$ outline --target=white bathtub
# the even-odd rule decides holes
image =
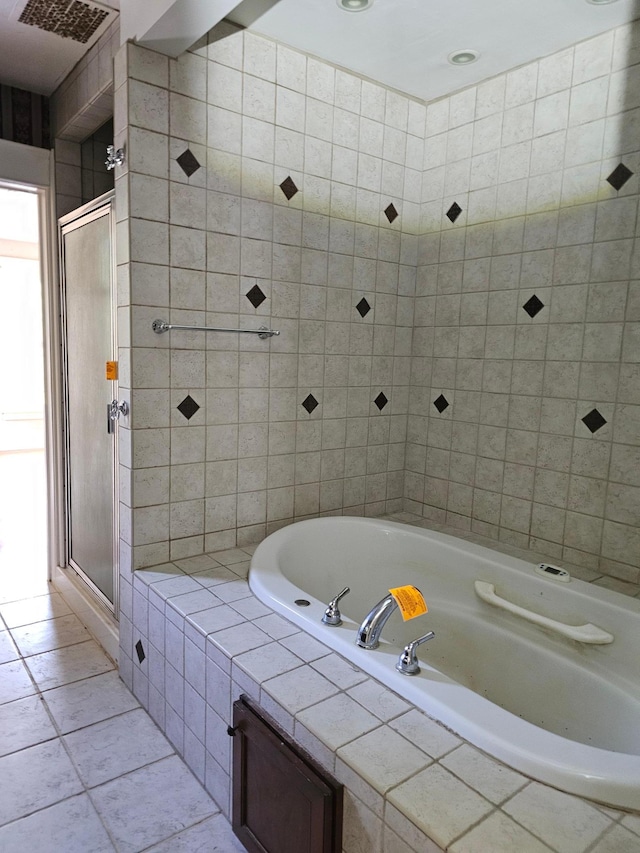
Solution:
[[[372,519],[337,517],[298,522],[269,536],[255,551],[249,575],[250,588],[261,600],[467,740],[521,772],[559,789],[623,808],[640,809],[640,601],[573,579],[566,583],[537,573],[534,565],[446,535],[406,525]],[[389,588],[407,584],[418,586],[427,601],[429,613],[403,623],[397,609],[383,629],[381,647],[370,652],[355,646],[356,627]],[[600,645],[577,642],[482,601],[473,587],[476,580],[492,583],[499,597],[569,626],[591,623],[614,636],[613,642]],[[394,669],[401,646],[431,629],[437,637],[417,650],[422,670],[417,676],[405,676]],[[340,603],[343,625],[331,628],[320,621],[327,603],[346,585],[352,590]],[[311,602],[307,607],[294,604],[300,598]]]

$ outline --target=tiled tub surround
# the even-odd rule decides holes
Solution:
[[[637,583],[640,575],[640,262],[637,219],[640,140],[637,130],[640,113],[640,25],[637,21],[427,106],[420,253],[417,282],[405,482],[406,509],[606,574]]]
[[[567,577],[567,584],[554,574],[541,576],[538,566],[429,529],[379,519],[344,517],[308,519],[275,532],[259,545],[251,561],[250,589],[262,602],[399,695],[488,754],[528,776],[563,791],[628,810],[640,805],[640,744],[636,733],[640,715],[640,671],[637,658],[637,639],[640,634],[640,601]],[[409,584],[419,588],[426,597],[429,612],[417,620],[404,621],[398,609],[386,612],[379,648],[374,651],[356,647],[365,615],[394,588]],[[395,669],[402,649],[430,630],[436,638],[418,652],[422,671],[409,678]],[[329,628],[321,622],[328,603],[345,586],[351,591],[340,601],[341,625]],[[505,613],[513,601],[520,613]],[[542,618],[544,627],[530,624]]]
[[[296,741],[345,784],[345,812],[344,853],[354,853],[366,849],[378,853],[428,853],[446,849],[456,853],[513,853],[514,849],[526,853],[609,853],[637,849],[640,844],[640,815],[602,807],[532,781],[493,760],[460,739],[259,602],[250,591],[245,580],[253,547],[198,556],[136,572],[123,591],[123,609],[134,616],[135,629],[123,614],[122,639],[127,656],[121,663],[121,674],[223,810],[229,814],[231,740],[227,734],[233,701],[243,692],[254,698]]]
[[[631,582],[640,580],[640,478],[639,268],[637,247],[639,26],[636,22],[426,106],[275,43],[222,25],[176,61],[129,44],[116,58],[116,143],[129,153],[117,179],[121,386],[132,402],[130,431],[121,428],[123,565],[137,567],[249,542],[294,519],[325,513],[378,514],[405,509]],[[270,341],[184,332],[155,337],[149,327],[157,316],[181,323],[279,328],[283,335]]]
[[[255,541],[291,520],[331,512],[379,514],[401,508],[418,235],[425,106],[261,37],[222,25],[177,61],[129,44],[116,57],[115,144],[128,150],[126,166],[116,173],[122,387],[131,404],[130,430],[121,429],[122,538],[135,568]],[[282,333],[269,341],[233,334],[172,332],[158,337],[150,329],[155,317],[182,324],[251,328],[265,325]]]

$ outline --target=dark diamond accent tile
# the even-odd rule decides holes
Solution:
[[[302,403],[302,406],[306,409],[309,414],[311,414],[319,404],[318,402],[312,394],[309,394]]]
[[[380,394],[375,398],[374,402],[380,411],[388,404],[388,399],[384,393],[380,391]]]
[[[186,419],[190,420],[200,408],[199,404],[189,395],[176,407]]]
[[[139,663],[141,663],[145,660],[146,656],[141,640],[138,640],[135,646],[136,651]]]
[[[290,176],[289,176],[279,185],[286,198],[289,200],[295,196],[299,190]]]
[[[256,310],[267,298],[263,292],[257,284],[247,292],[246,296],[253,306]]]
[[[201,166],[201,165],[192,152],[188,148],[177,158],[177,162],[185,173],[187,177],[191,177]]]
[[[433,403],[440,414],[449,407],[449,403],[442,393]]]
[[[455,201],[446,213],[446,215],[453,224],[459,216],[462,211],[462,209]]]
[[[583,423],[587,426],[591,433],[594,433],[606,424],[606,420],[598,410],[594,408],[586,416],[582,418]]]
[[[390,203],[384,211],[385,215],[390,223],[392,223],[399,216],[398,212],[393,204],[394,203]]]
[[[361,316],[361,317],[365,317],[370,311],[371,307],[367,300],[363,297],[356,306],[356,308]]]
[[[535,317],[540,311],[544,307],[544,303],[534,294],[522,307],[531,318]]]
[[[631,178],[634,173],[621,162],[606,179],[618,192],[626,182]]]

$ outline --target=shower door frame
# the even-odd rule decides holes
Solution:
[[[68,362],[67,343],[66,275],[63,234],[72,223],[82,220],[85,225],[105,215],[110,217],[110,290],[111,294],[110,315],[110,336],[113,358],[117,358],[117,327],[116,264],[115,249],[116,241],[115,190],[110,191],[58,219],[58,236],[59,258],[62,372],[63,428],[63,474],[64,492],[63,513],[63,567],[73,572],[95,601],[108,611],[109,615],[117,620],[119,611],[119,524],[118,501],[119,490],[118,471],[118,430],[116,425],[112,436],[113,447],[112,484],[112,548],[113,602],[106,596],[71,557],[71,522],[69,406]],[[114,398],[117,398],[117,379],[113,384]]]

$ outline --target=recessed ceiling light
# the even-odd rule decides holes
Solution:
[[[363,11],[371,7],[373,3],[373,0],[337,0],[337,4],[342,10],[352,12],[358,12]]]
[[[607,5],[618,1],[616,0],[587,0],[585,1],[589,3],[592,5]]]
[[[476,61],[479,57],[479,53],[472,49],[465,49],[452,52],[448,57],[448,61],[452,64],[457,65],[467,65]]]

